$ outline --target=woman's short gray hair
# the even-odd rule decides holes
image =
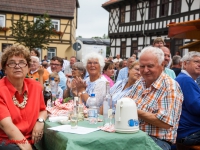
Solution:
[[[160,48],[156,47],[148,46],[149,47],[145,47],[144,50],[143,48],[140,54],[139,55],[139,60],[142,55],[147,53],[148,55],[150,53],[154,55],[154,57],[155,55],[158,60],[158,64],[161,65],[164,60],[164,53]]]
[[[86,73],[86,71],[85,67],[84,67],[82,62],[76,62],[71,66],[77,68],[78,70],[83,72],[83,76],[81,77],[84,77]]]
[[[194,56],[200,57],[200,52],[192,51],[191,51],[187,53],[182,57],[181,62],[182,60],[182,62],[190,60],[194,57],[196,57]]]
[[[98,59],[101,69],[101,71],[102,71],[105,64],[103,56],[95,52],[91,52],[93,53],[89,53],[86,55],[85,56],[82,61],[85,68],[87,65],[88,60],[94,59]]]

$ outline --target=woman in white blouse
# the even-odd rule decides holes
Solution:
[[[89,75],[89,77],[84,80],[80,78],[76,78],[76,82],[77,90],[83,102],[86,103],[89,97],[92,93],[94,93],[97,100],[97,103],[98,107],[101,107],[103,102],[103,99],[106,94],[106,83],[107,81],[105,77],[101,75],[102,70],[105,64],[104,61],[104,59],[100,54],[93,52],[86,55],[83,60],[83,64],[86,68],[87,71]]]

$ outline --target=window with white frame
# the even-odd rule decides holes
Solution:
[[[52,19],[52,24],[54,28],[56,31],[60,31],[60,20]]]
[[[0,27],[5,27],[5,15],[0,14]]]
[[[51,20],[54,30],[55,29],[56,31],[60,31],[60,20],[54,19]],[[36,22],[37,18],[34,18],[34,22]]]
[[[56,56],[56,48],[50,47],[49,46],[47,54],[48,60],[51,60],[52,57]]]

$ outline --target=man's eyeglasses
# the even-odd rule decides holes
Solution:
[[[21,68],[28,66],[26,65],[28,64],[23,62],[17,63],[12,62],[12,63],[5,64],[9,67],[12,68],[13,68],[17,66],[17,65]]]
[[[60,66],[62,64],[56,64],[50,63],[51,66]]]

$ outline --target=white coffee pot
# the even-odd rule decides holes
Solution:
[[[115,115],[115,130],[116,132],[125,133],[133,133],[139,131],[139,124],[137,111],[137,107],[133,99],[126,97],[128,98],[123,98],[117,101]]]

